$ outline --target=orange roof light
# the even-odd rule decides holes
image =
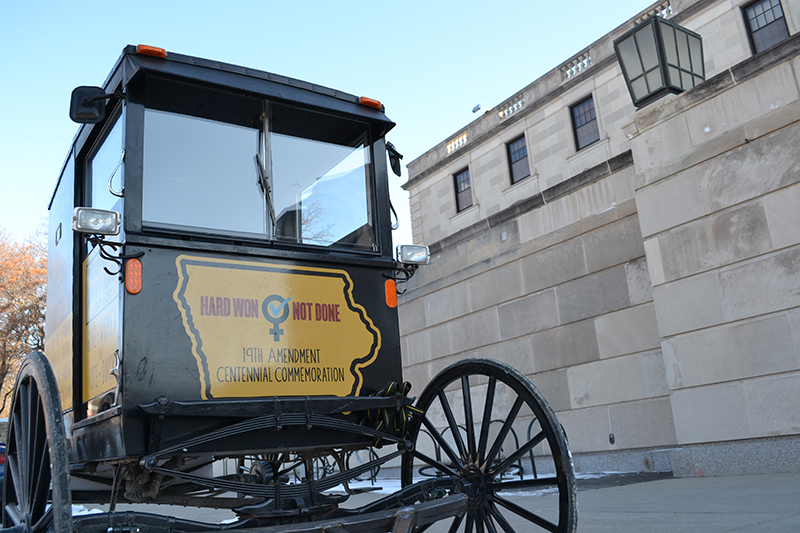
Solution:
[[[382,105],[380,101],[370,98],[362,96],[359,100],[360,104],[368,106],[380,110],[382,109]]]
[[[126,261],[125,268],[125,282],[126,290],[131,294],[138,294],[142,289],[142,264],[140,260],[135,258],[131,258]]]
[[[147,55],[160,58],[166,58],[167,54],[165,49],[147,45],[141,44],[137,46],[137,54]]]

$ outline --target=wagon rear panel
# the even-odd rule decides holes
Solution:
[[[138,294],[125,293],[123,347],[123,398],[129,421],[141,418],[139,406],[155,402],[168,403],[238,399],[242,402],[280,397],[360,396],[372,394],[390,381],[402,380],[396,311],[387,305],[380,268],[359,266],[336,268],[307,261],[297,262],[267,258],[191,252],[151,247],[129,247],[128,254],[142,252],[143,288]],[[162,444],[223,422],[196,416],[170,422],[160,429]],[[306,445],[307,436],[298,441]],[[129,448],[128,454],[139,452]]]

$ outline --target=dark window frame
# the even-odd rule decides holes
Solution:
[[[373,126],[365,119],[331,109],[318,109],[301,102],[285,102],[276,98],[240,94],[230,89],[158,77],[146,77],[141,122],[143,132],[145,128],[144,115],[146,111],[155,111],[253,129],[263,132],[263,123],[259,117],[266,107],[269,112],[269,134],[277,133],[308,140],[350,146],[358,141],[340,142],[351,136],[359,137],[370,162],[375,160],[374,150],[378,141]],[[362,232],[356,230],[330,243],[300,237],[280,235],[268,219],[264,232],[240,231],[211,227],[176,224],[155,220],[140,221],[138,229],[146,234],[175,235],[190,235],[194,237],[222,238],[258,245],[284,243],[291,246],[300,245],[310,250],[321,249],[373,254],[382,250],[377,224],[378,202],[376,166],[368,162],[364,165],[366,194],[366,223]],[[254,151],[263,149],[263,139],[259,138],[258,144],[254,146]],[[264,201],[265,216],[269,219],[268,206]],[[139,185],[144,186],[147,178],[139,178]],[[144,212],[144,205],[139,201],[139,213]],[[140,201],[144,198],[144,190],[139,190]],[[297,224],[303,223],[299,212]],[[260,153],[263,161],[265,153]]]
[[[458,214],[474,205],[469,168],[468,166],[453,175],[455,190],[456,208]],[[460,187],[464,182],[468,185],[463,188]],[[468,201],[468,205],[463,205]]]
[[[526,140],[524,133],[510,142],[506,144],[508,159],[511,184],[513,185],[531,176],[530,167],[528,163],[528,156]],[[524,151],[524,155],[520,154]],[[524,165],[522,162],[524,159]],[[519,146],[520,141],[522,141]]]
[[[742,6],[741,10],[747,35],[751,50],[754,55],[775,45],[787,39],[792,35],[789,32],[788,25],[786,21],[785,12],[780,0],[755,0]],[[774,16],[774,11],[776,7],[780,9],[780,16],[768,22],[757,20],[759,16],[766,15],[766,10],[756,14],[756,17],[751,17],[747,10],[768,2],[771,16]],[[785,34],[779,39],[763,47],[756,38],[756,34],[767,29],[770,26],[773,33],[770,38],[775,38],[774,32],[777,31]],[[757,24],[765,23],[754,31],[751,22],[755,18]]]
[[[599,141],[600,140],[599,127],[599,123],[593,98],[591,94],[570,107],[570,116],[575,144],[577,152]],[[586,105],[590,103],[590,107]]]

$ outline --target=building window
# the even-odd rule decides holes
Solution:
[[[577,150],[580,150],[600,139],[593,99],[591,96],[571,108],[572,117]]]
[[[779,0],[760,0],[744,7],[744,13],[751,45],[754,53],[758,53],[788,38],[789,34],[787,25],[781,5]]]
[[[513,185],[530,175],[528,160],[527,149],[524,135],[507,145],[510,166],[511,180]]]
[[[471,186],[471,182],[468,168],[458,173],[454,177],[455,181],[456,195],[457,212],[460,212],[472,206],[473,204]]]

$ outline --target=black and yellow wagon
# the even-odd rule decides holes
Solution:
[[[563,430],[539,391],[517,370],[490,360],[463,360],[445,369],[414,399],[403,381],[396,289],[430,258],[425,246],[392,247],[387,158],[398,174],[400,154],[384,139],[393,126],[380,102],[277,75],[139,45],[126,47],[102,87],[78,87],[73,93],[69,116],[82,124],[71,145],[50,204],[46,354],[30,353],[19,371],[10,417],[2,519],[4,527],[17,531],[221,531],[423,531],[439,519],[448,519],[450,531],[575,531],[577,514],[572,463]],[[118,507],[124,502],[233,509],[238,519],[231,524],[209,524]],[[396,463],[403,489],[351,508],[343,502],[360,491],[353,481]],[[550,488],[558,493],[558,507],[551,515],[523,508],[504,495],[518,488]],[[108,512],[72,517],[73,503],[107,505]],[[526,426],[529,436],[510,446],[508,436]],[[363,462],[348,460],[366,450]]]

